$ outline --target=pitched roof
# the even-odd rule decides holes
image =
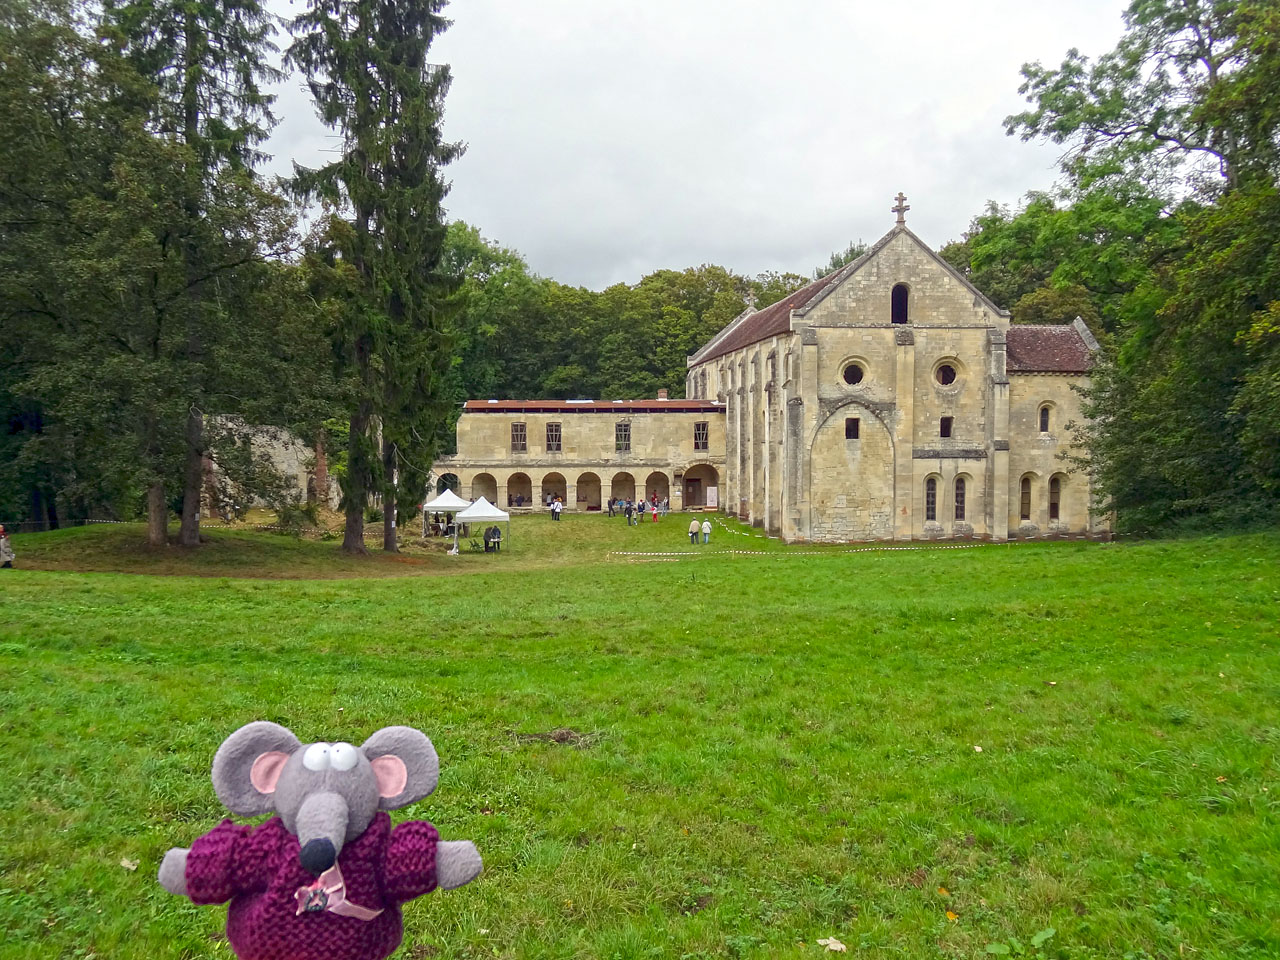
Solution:
[[[906,234],[939,265],[979,299],[996,315],[1007,318],[1008,312],[999,308],[949,263],[904,226],[895,226],[863,255],[832,273],[809,284],[803,288],[756,312],[745,312],[723,329],[690,359],[689,366],[702,363],[774,336],[789,332],[792,310],[802,315],[822,301],[846,279],[858,270],[899,234]]]
[[[1069,325],[1011,325],[1007,333],[1007,372],[1012,373],[1086,373],[1092,366],[1092,354],[1098,345],[1089,333],[1081,320]]]
[[[760,310],[742,315],[724,329],[694,356],[693,362],[698,363],[715,358],[776,335],[790,332],[790,312],[811,300],[832,277],[824,277]]]
[[[724,413],[725,405],[717,401],[680,399],[662,400],[651,399],[647,400],[620,400],[616,401],[594,400],[468,400],[464,406],[464,412],[469,413],[648,413],[654,412],[677,413]]]

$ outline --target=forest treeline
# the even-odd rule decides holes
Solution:
[[[425,464],[450,444],[459,402],[472,397],[630,398],[683,393],[686,357],[752,302],[764,306],[863,253],[856,242],[810,271],[746,276],[716,265],[662,271],[596,292],[535,275],[520,254],[444,216],[445,167],[462,149],[439,134],[449,71],[424,64],[431,38],[446,28],[440,0],[381,6],[362,0],[313,3],[280,35],[254,0],[65,2],[14,0],[0,9],[0,424],[0,518],[115,517],[180,515],[187,544],[198,542],[199,465],[213,460],[240,495],[272,496],[274,478],[246,441],[244,424],[278,425],[323,442],[348,499],[348,548],[358,549],[355,514],[370,493],[413,502]],[[990,205],[941,254],[1020,323],[1088,322],[1104,345],[1079,429],[1102,508],[1116,509],[1122,529],[1153,530],[1188,524],[1239,524],[1275,516],[1280,484],[1280,252],[1280,10],[1253,0],[1134,0],[1118,47],[1092,62],[1072,50],[1058,67],[1024,67],[1025,112],[1005,121],[1011,136],[1052,140],[1063,148],[1062,178],[1052,192],[1030,194],[1016,209]],[[273,184],[256,172],[272,117],[263,82],[275,78],[274,37],[288,42],[285,65],[309,81],[321,117],[342,134],[345,148],[330,166]],[[365,105],[352,91],[384,90]]]

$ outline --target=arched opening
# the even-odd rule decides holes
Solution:
[[[1049,485],[1049,517],[1050,521],[1059,521],[1061,518],[1061,503],[1062,481],[1060,475],[1055,475],[1050,478]]]
[[[442,493],[446,490],[450,490],[456,493],[461,489],[461,483],[460,479],[456,474],[450,473],[442,474],[437,480],[436,485],[436,491],[437,495]]]
[[[576,496],[579,509],[590,511],[599,511],[601,507],[601,481],[598,475],[588,472],[579,476],[576,485]]]
[[[475,476],[471,483],[471,499],[476,500],[483,496],[492,504],[497,500],[497,485],[496,480],[491,474],[482,473]]]
[[[539,503],[543,506],[549,506],[552,501],[558,498],[563,502],[567,495],[567,484],[563,475],[554,472],[545,475],[541,482]]]
[[[714,506],[718,506],[718,472],[708,464],[700,464],[688,469],[683,476],[684,502],[685,508]]]
[[[908,308],[909,294],[909,289],[906,284],[900,283],[893,287],[891,295],[891,319],[894,324],[904,324],[909,322]]]
[[[1020,519],[1028,522],[1031,518],[1032,499],[1031,494],[1031,477],[1025,476],[1021,479],[1020,486]]]
[[[1039,415],[1039,429],[1041,433],[1048,433],[1050,429],[1050,406],[1044,405],[1040,408]]]
[[[925,517],[926,521],[937,521],[937,481],[935,477],[931,477],[926,480],[925,489]]]
[[[665,473],[653,472],[645,480],[645,499],[652,502],[656,497],[658,503],[669,499],[670,493],[669,479]]]
[[[957,477],[955,481],[954,500],[955,510],[954,519],[958,522],[964,522],[966,519],[966,495],[967,491],[965,477]]]
[[[630,500],[634,501],[636,492],[634,476],[627,472],[621,472],[613,475],[611,486],[611,494],[614,499]]]
[[[509,478],[507,484],[507,492],[508,506],[527,506],[532,504],[532,483],[530,478],[526,473],[513,473]]]

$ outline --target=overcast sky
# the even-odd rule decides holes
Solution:
[[[911,205],[907,223],[934,248],[958,236],[988,199],[1013,204],[1028,191],[1053,184],[1059,150],[1006,137],[1000,121],[1021,108],[1019,67],[1027,60],[1057,64],[1071,45],[1092,57],[1113,47],[1121,33],[1125,0],[895,0],[643,0],[454,0],[447,9],[455,24],[431,50],[431,61],[450,63],[455,78],[446,105],[446,133],[468,145],[466,155],[449,169],[448,217],[477,225],[485,236],[523,252],[535,273],[597,289],[618,281],[634,283],[651,270],[717,263],[747,275],[770,269],[807,273],[853,239],[873,242],[893,226],[892,198],[901,189]],[[315,118],[309,98],[296,76],[280,87],[271,170],[288,173],[291,160],[316,165],[336,143]],[[276,12],[289,16],[303,0],[268,0]]]

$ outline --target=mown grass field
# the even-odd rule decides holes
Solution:
[[[1280,957],[1280,536],[1269,534],[1125,545],[1067,543],[854,553],[793,549],[717,527],[710,547],[690,547],[681,517],[628,530],[621,520],[517,518],[509,553],[449,558],[425,551],[412,562],[340,560],[333,546],[252,533],[220,533],[196,555],[144,549],[130,528],[77,530],[14,539],[20,567],[0,577],[0,957],[227,958],[223,907],[196,907],[161,891],[154,874],[165,848],[188,844],[222,817],[207,771],[220,739],[249,719],[276,719],[306,739],[360,740],[385,723],[413,723],[435,740],[443,768],[438,793],[394,818],[421,817],[481,848],[487,872],[471,886],[407,906],[405,958],[819,957],[829,936],[860,957],[976,957],[1052,926],[1044,955],[1059,958]],[[685,551],[691,558],[623,558],[615,549]],[[726,547],[765,550],[765,557],[719,554]],[[75,566],[152,572],[77,573]]]

